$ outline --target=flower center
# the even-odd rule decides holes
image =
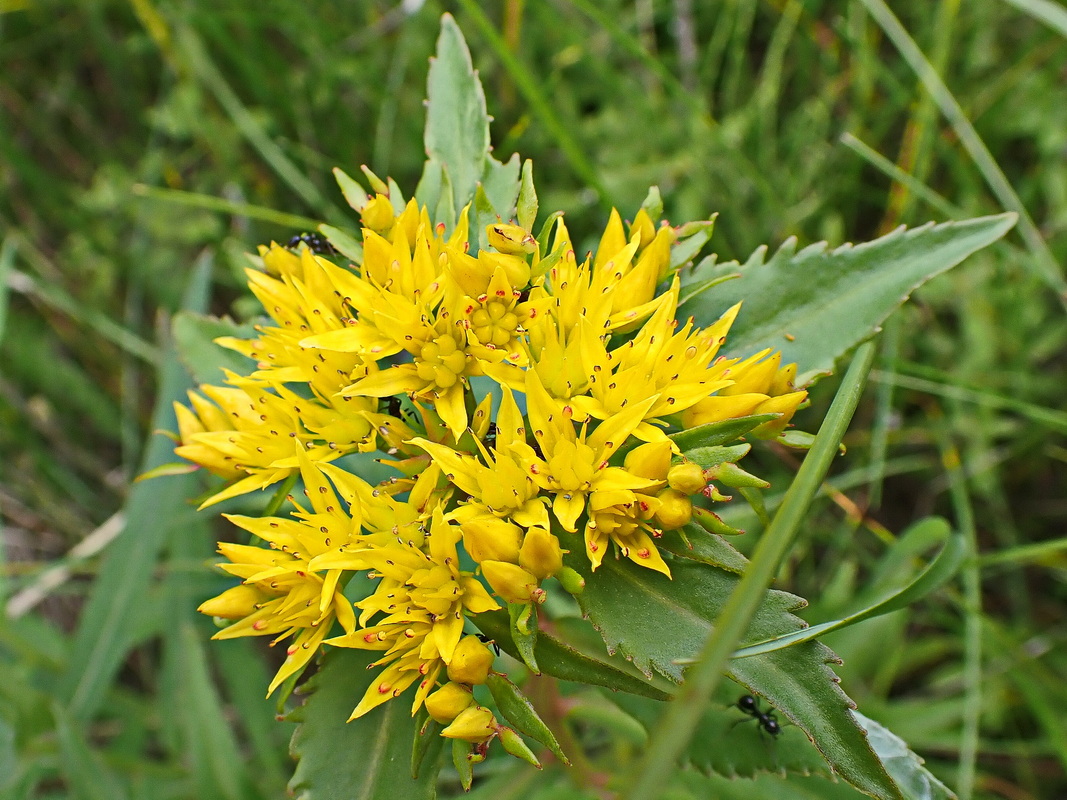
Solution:
[[[519,322],[518,317],[511,308],[515,303],[492,300],[485,303],[471,314],[471,321],[472,329],[479,342],[496,347],[504,347],[514,338]]]
[[[448,334],[436,338],[422,346],[417,363],[417,373],[421,379],[435,383],[440,389],[447,389],[455,385],[466,368],[467,354],[458,347],[454,338]]]

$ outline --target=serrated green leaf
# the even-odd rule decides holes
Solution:
[[[735,704],[746,691],[731,682],[725,682],[717,689],[713,703],[701,719],[692,739],[680,760],[682,766],[695,769],[704,774],[716,774],[731,778],[751,778],[762,773],[781,773],[793,775],[819,774],[830,777],[833,773],[826,762],[800,729],[784,723],[780,734],[772,737],[761,729],[756,720],[740,711]],[[643,724],[647,730],[653,731],[663,711],[663,705],[637,697],[619,695],[611,699]],[[774,709],[761,704],[762,711],[774,713]]]
[[[586,590],[577,598],[582,608],[601,633],[610,651],[621,653],[647,674],[655,670],[679,682],[684,676],[679,660],[693,658],[712,631],[711,621],[717,618],[740,577],[706,564],[676,561],[671,564],[673,579],[625,560],[606,559],[596,573],[587,580]],[[810,736],[830,765],[849,782],[873,796],[886,799],[899,796],[850,712],[851,704],[828,665],[837,659],[830,650],[817,642],[807,642],[790,649],[730,662],[729,676],[766,701]],[[804,624],[791,613],[805,604],[801,598],[774,590],[768,592],[749,629],[747,641],[759,641],[795,631]]]
[[[240,325],[227,318],[219,318],[188,311],[180,311],[174,318],[172,328],[173,336],[179,359],[198,384],[219,384],[225,379],[224,368],[241,375],[250,374],[255,368],[255,362],[241,354],[216,344],[213,339],[226,336],[248,339],[257,335],[252,325]]]
[[[648,679],[630,674],[620,667],[610,663],[610,658],[605,652],[602,659],[594,658],[589,649],[575,645],[542,631],[537,637],[535,652],[538,665],[544,673],[565,680],[577,681],[663,700],[669,698],[668,694],[650,683]],[[506,611],[500,610],[475,615],[471,618],[482,633],[494,640],[501,649],[513,657],[522,660],[517,647],[511,636],[509,620]],[[557,620],[555,624],[558,629],[563,620]]]
[[[442,165],[436,160],[431,158],[424,162],[423,170],[415,190],[415,198],[420,206],[424,206],[430,209],[432,221],[436,224],[443,221],[447,226],[451,224],[449,220],[440,220],[434,217],[442,194]]]
[[[692,314],[700,324],[710,324],[736,302],[745,301],[725,345],[729,354],[746,355],[768,348],[782,351],[783,363],[798,363],[798,386],[832,370],[835,360],[875,332],[892,311],[904,302],[916,288],[1004,235],[1015,224],[1016,215],[1012,213],[910,229],[900,229],[871,242],[828,250],[825,242],[796,250],[796,239],[788,239],[768,261],[765,247],[758,248],[743,266],[731,262],[689,272],[685,283],[698,283],[728,272],[741,271],[741,277],[685,303],[679,310],[680,319]]]
[[[736,574],[741,574],[747,563],[747,559],[719,535],[708,532],[695,523],[688,523],[682,531],[677,530],[665,531],[658,542],[660,548],[684,558],[717,567]]]
[[[411,778],[412,741],[418,730],[410,712],[411,691],[376,708],[352,722],[345,721],[378,673],[367,668],[379,656],[375,653],[351,649],[336,649],[325,656],[315,690],[307,700],[303,720],[294,733],[290,749],[298,764],[289,785],[289,792],[297,800],[392,800],[402,797],[406,800],[432,799],[436,793],[436,769],[423,763],[418,780]]]
[[[923,760],[908,748],[906,742],[879,723],[857,712],[852,713],[866,730],[869,742],[889,773],[900,788],[906,800],[957,800],[955,794],[923,766]]]
[[[509,161],[501,163],[490,155],[486,156],[485,167],[482,177],[482,185],[496,216],[507,222],[515,218],[518,196],[520,189],[520,161],[517,153],[513,153]],[[495,218],[485,224],[496,222]]]
[[[484,172],[486,157],[490,149],[489,123],[484,92],[473,66],[470,54],[461,31],[451,15],[445,14],[442,19],[435,55],[431,60],[427,83],[428,106],[424,141],[427,154],[446,168],[452,183],[453,208],[460,209],[474,196],[476,187]]]

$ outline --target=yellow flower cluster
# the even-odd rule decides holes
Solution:
[[[298,253],[275,245],[260,250],[263,270],[249,270],[250,286],[272,320],[254,340],[222,339],[220,343],[255,360],[255,370],[190,394],[190,406],[178,405],[179,455],[228,480],[205,506],[300,476],[306,498],[289,517],[227,517],[268,546],[222,544],[223,568],[243,582],[201,605],[201,612],[235,621],[217,636],[269,635],[292,641],[271,689],[301,670],[322,644],[382,651],[382,670],[352,714],[360,715],[416,684],[413,711],[424,703],[448,736],[478,743],[503,734],[491,711],[475,703],[470,686],[485,682],[494,657],[484,644],[465,632],[466,618],[508,604],[540,603],[552,576],[574,592],[611,553],[670,576],[669,561],[656,545],[660,534],[709,517],[693,498],[722,498],[711,480],[721,474],[685,460],[668,436],[669,431],[769,411],[780,415],[755,433],[777,436],[806,395],[791,386],[795,368],[768,351],[741,360],[717,355],[739,308],[732,308],[707,329],[676,320],[680,286],[670,259],[677,233],[640,210],[628,230],[614,211],[593,255],[579,259],[561,217],[538,240],[517,225],[496,224],[470,235],[466,210],[449,232],[413,201],[397,214],[389,198],[379,194],[363,208],[363,263],[343,268],[303,247]],[[345,456],[379,450],[398,477],[374,488],[345,468]],[[361,594],[347,585],[355,575],[378,580]],[[343,633],[328,638],[336,620]],[[474,255],[471,240],[484,242]]]

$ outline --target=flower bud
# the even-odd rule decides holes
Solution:
[[[530,232],[518,225],[497,223],[486,226],[488,242],[491,246],[501,253],[515,255],[535,253],[537,246],[537,242]]]
[[[738,488],[770,488],[770,483],[749,473],[735,463],[725,462],[714,466],[708,471],[709,477],[731,487]]]
[[[696,494],[704,488],[707,482],[704,477],[703,471],[698,464],[689,461],[672,466],[668,471],[667,480],[670,487],[686,495]]]
[[[756,408],[754,413],[782,413],[781,417],[759,426],[750,433],[756,438],[765,439],[774,438],[781,434],[789,423],[798,407],[807,397],[807,391],[800,391],[769,398]]]
[[[514,730],[505,726],[501,726],[498,731],[501,744],[508,753],[527,762],[541,770],[541,765],[538,759],[519,734]]]
[[[474,703],[473,694],[468,688],[457,683],[449,682],[427,697],[425,701],[425,707],[432,718],[442,724],[449,724],[463,711]]]
[[[512,523],[492,516],[478,516],[463,522],[460,526],[463,533],[464,546],[471,558],[477,563],[485,561],[497,561],[513,563],[519,562],[522,534],[521,529]]]
[[[642,208],[637,213],[634,218],[633,222],[630,226],[630,236],[638,235],[640,243],[638,248],[642,249],[651,243],[656,235],[656,228],[653,221],[647,212]]]
[[[450,680],[457,683],[472,685],[485,683],[490,668],[494,660],[494,656],[490,649],[474,635],[467,635],[458,643],[447,666],[447,673]]]
[[[491,710],[482,706],[472,705],[460,712],[452,723],[441,732],[442,736],[454,739],[459,739],[473,743],[485,742],[496,733],[496,720]]]
[[[572,595],[577,595],[584,591],[585,585],[585,579],[575,570],[569,567],[564,566],[555,576],[560,582],[565,590]]]
[[[539,589],[537,578],[525,569],[514,564],[491,560],[482,562],[481,566],[484,576],[496,593],[510,603],[529,603],[534,600],[540,601],[543,597],[543,592]]]
[[[656,497],[662,502],[654,517],[665,530],[673,530],[681,528],[691,520],[693,511],[692,503],[687,495],[669,487],[660,492]]]
[[[557,537],[542,527],[533,527],[528,530],[521,546],[518,560],[520,565],[539,579],[545,579],[557,573],[562,567],[562,551]]]
[[[364,226],[378,233],[382,233],[392,227],[395,217],[393,206],[389,198],[382,194],[378,194],[366,204],[361,211],[361,218]]]
[[[267,599],[267,595],[263,591],[252,585],[241,584],[225,591],[221,594],[202,603],[197,609],[201,614],[233,620],[241,619],[253,613],[257,604]]]
[[[651,480],[663,481],[667,476],[672,454],[670,440],[661,440],[640,445],[636,447],[627,454],[624,461],[624,467],[630,474]]]

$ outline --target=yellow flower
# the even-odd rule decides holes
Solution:
[[[275,387],[277,394],[228,372],[231,387],[202,386],[201,391],[217,405],[213,408],[203,398],[191,392],[189,396],[203,430],[196,432],[197,423],[187,414],[179,411],[179,427],[189,431],[175,450],[176,454],[227,478],[244,476],[204,502],[200,508],[249,492],[265,488],[287,477],[299,468],[299,456],[306,455],[314,460],[328,461],[342,455],[346,448],[320,439],[305,428],[304,420],[315,407],[314,401],[305,400],[281,386]],[[350,441],[347,449],[354,449]]]
[[[456,546],[460,536],[458,528],[446,522],[438,509],[433,515],[428,539],[428,553],[399,539],[388,546],[373,547],[356,554],[382,578],[374,594],[356,604],[361,610],[359,624],[363,629],[326,641],[337,646],[386,651],[374,666],[388,665],[370,687],[349,718],[355,718],[396,696],[419,680],[411,712],[419,708],[432,688],[441,669],[450,663],[462,636],[465,613],[479,613],[500,607],[471,573],[460,571]],[[373,625],[366,624],[377,617]]]
[[[711,371],[733,383],[697,403],[682,413],[683,424],[688,427],[744,416],[765,413],[781,413],[781,418],[760,426],[753,434],[758,437],[772,438],[782,432],[799,406],[807,398],[807,391],[794,391],[793,380],[796,373],[796,364],[780,367],[781,354],[765,350],[744,359],[723,359],[712,366]]]
[[[269,686],[268,693],[307,664],[329,632],[336,618],[347,633],[355,630],[356,621],[351,602],[346,599],[339,587],[340,570],[327,570],[323,575],[312,568],[311,561],[332,546],[336,540],[346,541],[359,534],[358,507],[351,514],[340,508],[334,496],[308,492],[313,505],[311,511],[299,510],[297,519],[271,517],[259,518],[225,515],[230,521],[270,544],[270,549],[255,546],[220,543],[219,552],[231,562],[220,565],[223,570],[243,579],[243,583],[202,604],[199,609],[203,613],[238,620],[213,638],[226,639],[244,636],[271,635],[276,637],[274,643],[293,636],[286,659]]]

